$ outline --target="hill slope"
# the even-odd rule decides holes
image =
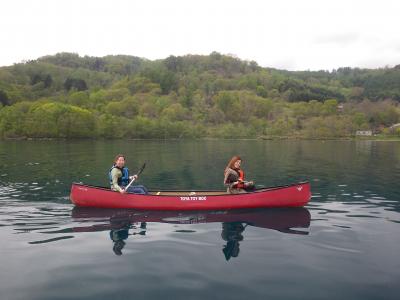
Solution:
[[[259,67],[256,62],[249,62],[214,52],[207,56],[191,55],[179,57],[171,56],[162,60],[152,61],[138,57],[122,55],[99,57],[84,57],[71,53],[61,53],[20,64],[0,68],[0,136],[4,138],[19,137],[59,137],[150,138],[221,137],[295,136],[302,137],[340,137],[353,135],[355,131],[387,127],[400,121],[400,65],[393,68],[377,69],[360,69],[342,68],[333,71],[303,72],[293,72]]]

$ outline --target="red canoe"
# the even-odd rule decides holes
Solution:
[[[300,207],[306,205],[311,198],[310,185],[307,181],[300,183],[284,186],[265,188],[242,194],[228,194],[224,191],[150,191],[147,195],[133,194],[122,194],[112,191],[108,188],[98,187],[75,183],[72,184],[70,199],[77,206],[111,208],[129,208],[143,210],[209,210],[255,208],[278,207]]]

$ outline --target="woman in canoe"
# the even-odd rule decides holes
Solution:
[[[138,175],[129,176],[129,171],[127,167],[125,167],[125,159],[124,155],[120,154],[119,154],[115,157],[113,165],[109,171],[109,177],[111,188],[112,190],[117,191],[121,193],[123,193],[128,192],[124,189],[129,183],[131,180],[135,178],[135,181],[138,177]],[[128,191],[130,191],[132,187],[129,187]]]
[[[244,172],[241,168],[241,164],[242,160],[239,156],[234,156],[230,161],[225,169],[224,174],[224,184],[227,188],[227,192],[231,194],[245,193],[245,192],[253,190],[255,186],[254,185],[253,181],[245,181]]]

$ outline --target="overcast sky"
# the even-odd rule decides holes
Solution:
[[[73,52],[82,55],[99,56],[124,54],[153,59],[165,58],[171,55],[202,54],[206,55],[214,51],[233,55],[246,60],[255,60],[260,66],[294,70],[330,70],[345,66],[375,68],[400,64],[400,1],[396,0],[257,0],[111,0],[0,0],[0,66],[7,65],[60,52]]]

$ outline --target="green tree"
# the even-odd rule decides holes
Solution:
[[[88,89],[86,82],[82,79],[71,78],[67,78],[65,82],[64,81],[64,86],[65,90],[69,91],[70,90],[73,88],[77,90],[78,91],[83,91]]]
[[[0,90],[0,103],[4,106],[9,105],[9,100],[7,95],[4,91]]]

